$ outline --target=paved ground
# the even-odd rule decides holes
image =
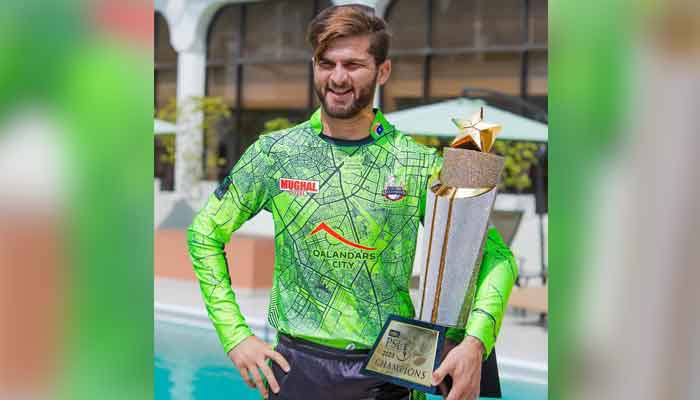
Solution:
[[[523,315],[518,312],[511,312],[506,315],[496,346],[499,358],[505,358],[519,360],[543,365],[547,364],[547,331],[539,322],[539,317],[533,314]],[[199,293],[199,289],[195,282],[166,278],[155,278],[155,302],[160,305],[180,307],[202,316],[205,315],[204,306]],[[268,291],[251,291],[237,290],[236,295],[241,309],[250,324],[264,324],[266,320],[266,314],[268,302]]]

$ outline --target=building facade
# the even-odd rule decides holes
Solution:
[[[319,10],[334,4],[351,3],[337,0],[275,0],[253,1],[219,0],[155,0],[155,109],[162,109],[172,100],[183,106],[193,97],[208,96],[220,98],[230,110],[230,116],[221,119],[207,136],[196,129],[183,129],[177,133],[175,151],[200,153],[204,159],[189,161],[193,157],[177,157],[174,176],[176,185],[189,183],[188,174],[216,181],[225,174],[271,120],[284,118],[293,123],[305,120],[319,104],[313,91],[310,49],[305,42],[305,30],[308,23]],[[377,105],[388,112],[460,96],[468,88],[485,89],[531,102],[547,110],[547,0],[376,0],[361,2],[374,7],[377,13],[386,19],[393,37],[390,55],[393,65],[392,77],[376,96]],[[507,104],[498,104],[515,112],[522,111]]]

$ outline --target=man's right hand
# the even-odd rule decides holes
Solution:
[[[285,373],[289,372],[290,366],[284,357],[273,349],[270,345],[253,335],[245,339],[233,348],[228,355],[238,369],[246,384],[252,388],[257,387],[263,397],[267,399],[268,395],[267,390],[261,378],[260,371],[264,374],[273,392],[278,394],[279,390],[279,385],[276,380],[272,371],[267,363],[267,358],[271,359],[279,365]]]

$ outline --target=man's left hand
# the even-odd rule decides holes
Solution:
[[[481,368],[483,359],[484,347],[480,340],[468,335],[461,343],[449,352],[438,368],[433,374],[433,386],[438,385],[448,374],[452,377],[453,383],[452,387],[445,400],[473,400],[478,398],[480,391]]]

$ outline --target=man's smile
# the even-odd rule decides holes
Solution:
[[[326,92],[330,94],[337,100],[345,100],[353,94],[352,89],[353,88],[342,89],[338,89],[328,88]]]

